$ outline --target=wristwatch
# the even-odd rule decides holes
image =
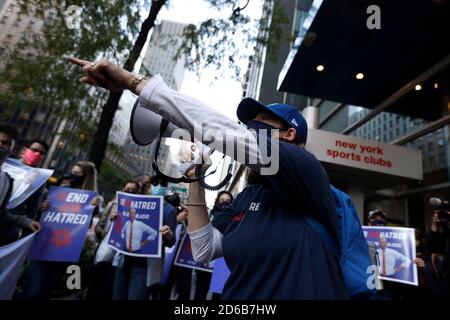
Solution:
[[[138,75],[134,75],[134,77],[130,80],[129,87],[128,89],[134,93],[135,93],[136,89],[138,85],[142,80],[146,79],[146,76],[145,76],[141,74],[136,74]]]

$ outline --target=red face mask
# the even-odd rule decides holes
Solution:
[[[38,152],[35,152],[30,149],[26,149],[25,153],[24,151],[23,160],[24,164],[25,164],[32,167],[37,166],[41,161],[45,157]]]

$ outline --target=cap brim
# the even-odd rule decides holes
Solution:
[[[385,218],[386,220],[387,218],[387,217],[385,213],[381,212],[374,212],[376,213],[369,214],[368,218],[370,219],[371,218],[378,215],[379,216],[381,216]]]
[[[272,113],[265,105],[252,98],[244,98],[239,104],[237,110],[237,116],[240,121],[246,125],[249,120],[253,120],[261,111],[268,111]]]

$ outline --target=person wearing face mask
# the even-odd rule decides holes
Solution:
[[[234,199],[233,195],[227,191],[223,190],[218,193],[214,203],[214,207],[210,211],[210,216],[212,220],[212,223],[214,227],[220,230],[225,230],[228,225],[228,219],[227,215],[222,214],[230,208],[232,203]]]
[[[166,183],[162,181],[156,181],[157,184],[154,184],[151,188],[151,193],[152,195],[165,196],[167,191],[167,183]]]
[[[18,206],[10,210],[10,214],[26,216],[31,219],[39,221],[41,212],[47,208],[42,202],[46,192],[46,186],[44,185],[37,190]],[[32,167],[39,167],[45,157],[48,147],[47,143],[39,139],[33,139],[28,141],[20,153],[21,157],[20,159],[23,164]],[[10,243],[29,234],[30,231],[18,228],[10,229],[9,233],[3,235],[1,242],[6,243]]]
[[[23,299],[28,300],[49,300],[52,296],[53,291],[59,284],[63,275],[66,271],[68,266],[74,263],[51,261],[36,261],[30,261],[25,281],[25,286],[23,294]],[[72,168],[71,173],[62,178],[59,186],[93,191],[97,191],[97,172],[95,166],[92,162],[84,161],[78,161]],[[93,217],[98,214],[98,201],[95,197],[91,204],[95,206],[93,214]],[[46,209],[52,204],[46,199],[43,204]]]
[[[244,99],[238,107],[237,114],[240,121],[256,132],[256,146],[264,138],[259,133],[263,130],[273,130],[268,139],[269,144],[275,139],[279,139],[279,171],[271,176],[258,173],[258,167],[248,165],[260,182],[248,187],[236,197],[230,208],[221,212],[221,225],[209,222],[204,209],[204,188],[197,183],[191,184],[189,192],[190,212],[189,220],[190,226],[189,230],[194,256],[198,261],[210,261],[217,257],[224,256],[231,273],[224,287],[221,299],[347,299],[348,295],[340,269],[336,248],[330,247],[329,242],[337,247],[339,243],[336,210],[333,197],[325,171],[315,157],[304,149],[307,138],[307,123],[296,108],[282,104],[276,104],[265,106],[252,99]],[[325,241],[315,227],[311,226],[311,218],[329,235],[331,241]]]
[[[108,241],[107,236],[113,222],[116,218],[118,214],[117,209],[117,199],[115,198],[107,204],[105,209],[101,215],[98,222],[95,227],[96,236],[99,244],[96,250],[94,261],[91,284],[88,291],[87,300],[111,300],[113,292],[114,278],[115,268],[112,264],[115,253],[115,250],[108,246],[107,241]],[[121,191],[127,193],[134,194],[138,194],[139,190],[139,185],[136,181],[130,180],[126,180],[122,185]]]
[[[28,141],[25,146],[22,150],[21,155],[21,159],[22,163],[31,167],[39,167],[44,159],[49,148],[48,144],[44,141],[40,139],[33,139]]]
[[[7,173],[2,171],[1,167],[3,163],[11,154],[14,147],[15,141],[17,139],[18,133],[15,128],[7,124],[0,124],[0,238],[9,239],[8,235],[18,228],[27,228],[34,232],[38,232],[41,227],[39,223],[29,218],[25,215],[19,215],[11,214],[9,210],[6,207],[11,195],[13,184],[13,180]],[[9,241],[0,244],[0,246],[9,243]]]
[[[163,207],[163,225],[159,231],[162,235],[162,257],[158,258],[151,258],[128,256],[120,253],[116,253],[113,260],[113,266],[116,267],[114,279],[113,294],[113,300],[148,300],[150,297],[155,299],[158,298],[160,291],[159,283],[161,279],[163,268],[165,247],[172,247],[175,243],[176,213],[176,209],[165,201]],[[150,185],[141,191],[155,195],[165,195],[167,183],[163,181],[157,181],[156,177],[151,177],[149,181],[153,182],[155,186]]]
[[[368,217],[368,225],[371,226],[387,226],[387,218],[386,213],[383,212],[383,211],[376,209],[377,210],[370,211]]]
[[[216,147],[224,146],[220,151],[237,161],[242,160],[239,153],[245,152],[246,160],[244,164],[258,175],[261,183],[248,187],[237,196],[228,212],[229,219],[227,228],[222,232],[212,225],[206,206],[204,187],[196,181],[189,186],[189,232],[194,258],[199,262],[208,262],[223,255],[231,272],[221,298],[229,299],[347,299],[348,295],[339,263],[338,249],[339,241],[336,207],[327,174],[318,160],[303,148],[307,140],[307,123],[297,108],[284,104],[264,105],[250,98],[243,99],[236,110],[238,118],[247,128],[242,126],[196,100],[170,89],[158,74],[149,78],[133,74],[104,59],[94,63],[71,57],[69,61],[82,67],[84,74],[81,82],[102,87],[112,91],[128,89],[139,96],[138,104],[159,114],[179,128],[187,130],[192,138],[201,125],[204,133],[214,133],[214,143]],[[275,169],[266,166],[268,153],[278,160],[279,167]],[[274,129],[270,137],[247,129]],[[193,179],[196,173],[192,170],[185,175]],[[235,148],[227,147],[231,140]],[[266,152],[259,149],[266,145]],[[210,137],[203,137],[211,142]]]

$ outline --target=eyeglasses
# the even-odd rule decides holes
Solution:
[[[34,148],[29,148],[30,150],[34,152],[38,152],[40,155],[44,155],[45,153],[45,151],[43,150],[38,149]]]

